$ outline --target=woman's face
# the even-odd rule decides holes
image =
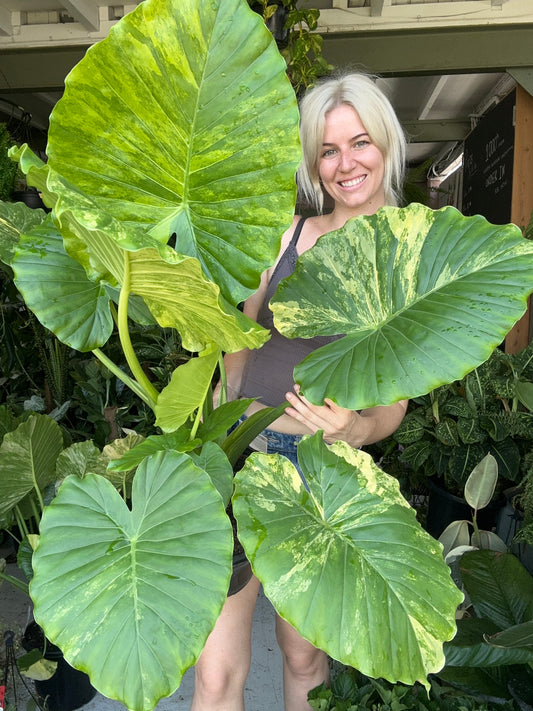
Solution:
[[[371,141],[357,113],[352,106],[343,104],[326,113],[323,141],[319,163],[319,175],[325,189],[335,201],[335,209],[347,209],[355,215],[363,214],[368,215],[373,214],[385,204],[385,193],[383,184],[384,174],[384,158],[381,152]]]

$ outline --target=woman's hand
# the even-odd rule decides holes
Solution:
[[[386,407],[380,406],[364,410],[359,413],[339,406],[332,401],[326,398],[323,405],[319,406],[311,404],[306,398],[299,394],[299,385],[294,385],[294,392],[287,392],[286,397],[291,406],[285,410],[286,414],[300,422],[313,433],[319,430],[323,431],[324,440],[329,443],[341,440],[356,448],[378,441],[391,434],[399,425],[404,416],[408,401],[402,401]]]

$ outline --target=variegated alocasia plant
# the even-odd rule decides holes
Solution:
[[[95,474],[68,478],[44,513],[31,586],[35,618],[74,666],[86,670],[99,691],[138,711],[149,709],[177,688],[185,670],[196,661],[223,605],[231,571],[232,533],[224,508],[233,488],[231,465],[240,447],[225,433],[250,401],[229,402],[211,413],[205,404],[221,352],[260,347],[268,335],[235,307],[257,288],[261,272],[275,260],[282,231],[291,222],[295,196],[294,173],[300,158],[297,105],[280,56],[264,25],[243,0],[147,0],[115,26],[107,39],[92,48],[67,78],[65,94],[52,113],[46,167],[24,148],[16,153],[29,181],[40,189],[52,212],[35,226],[20,226],[13,208],[3,205],[1,258],[13,266],[17,286],[41,322],[74,348],[95,353],[154,409],[160,430],[114,463],[109,475],[135,468],[130,510],[107,478]],[[443,667],[443,643],[455,634],[454,612],[461,596],[451,579],[437,543],[422,531],[395,481],[374,466],[368,456],[341,443],[327,447],[318,435],[303,441],[298,451],[309,487],[306,491],[292,465],[279,456],[253,455],[236,478],[233,504],[241,538],[254,569],[279,613],[327,653],[370,674],[412,684]],[[482,220],[472,234],[461,215],[414,206],[352,221],[343,232],[324,236],[307,259],[311,284],[299,270],[283,289],[275,307],[281,327],[289,332],[307,322],[311,336],[334,323],[340,338],[330,377],[323,379],[315,364],[304,363],[295,375],[313,400],[326,395],[353,408],[419,394],[478,365],[523,311],[526,295],[533,290],[533,249],[519,240],[516,228],[495,228]],[[128,337],[128,319],[177,328],[185,346],[199,355],[177,369],[166,389],[158,393],[139,366]],[[116,322],[131,374],[119,373],[102,351]],[[453,333],[470,323],[474,345],[456,347]],[[439,363],[446,342],[452,352],[441,376]],[[494,271],[509,285],[505,295],[493,285]],[[400,326],[412,349],[390,336]],[[477,330],[476,317],[487,308],[486,327]],[[268,412],[251,426],[259,429],[276,413]],[[496,243],[492,268],[484,245]],[[314,371],[327,390],[313,392]],[[346,259],[353,273],[337,272]]]

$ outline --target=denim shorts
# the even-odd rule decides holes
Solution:
[[[303,476],[297,457],[297,446],[302,439],[303,435],[282,433],[277,431],[266,428],[250,443],[249,448],[252,450],[268,454],[278,454],[283,456],[289,460],[296,468],[305,487],[308,491],[308,485]],[[246,414],[240,418],[239,423],[243,422],[246,418]]]

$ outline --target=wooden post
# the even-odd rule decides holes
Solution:
[[[522,86],[518,85],[516,91],[516,117],[513,168],[513,180],[511,210],[511,222],[522,228],[528,225],[533,209],[533,96],[526,91]],[[505,351],[509,353],[515,353],[526,347],[532,339],[533,335],[530,331],[531,325],[531,298],[528,303],[528,310],[508,334],[505,340]]]

